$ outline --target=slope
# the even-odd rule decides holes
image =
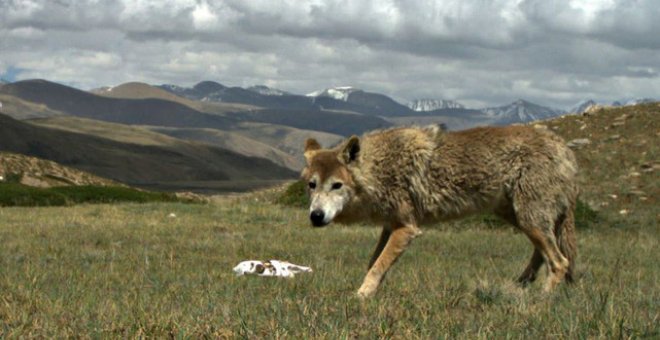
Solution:
[[[166,146],[143,145],[118,142],[98,137],[34,126],[0,114],[0,150],[24,154],[50,160],[104,177],[119,181],[138,185],[159,182],[213,180],[246,180],[292,178],[297,175],[293,172],[263,159],[246,157],[226,150],[205,145],[182,142],[178,145]]]
[[[629,224],[644,220],[656,220],[660,214],[658,200],[660,193],[660,104],[652,103],[618,108],[601,109],[587,115],[569,115],[538,123],[544,125],[561,135],[573,147],[580,167],[579,176],[582,198],[594,208],[600,210],[603,215],[619,218],[624,217]]]
[[[225,128],[229,127],[235,122],[231,119],[212,114],[203,113],[182,104],[162,99],[122,99],[103,97],[62,85],[42,80],[26,80],[5,85],[0,88],[0,94],[12,95],[34,103],[46,105],[48,108],[72,115],[106,121],[126,124],[167,126],[178,127],[204,127]]]
[[[126,99],[160,99],[178,103],[189,107],[195,110],[206,113],[221,114],[232,112],[257,109],[257,106],[235,103],[226,103],[206,102],[193,100],[177,95],[172,92],[165,90],[161,88],[144,83],[138,82],[129,82],[117,86],[93,90],[91,92],[97,95],[111,98]]]

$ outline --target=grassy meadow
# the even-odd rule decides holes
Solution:
[[[232,198],[219,198],[208,204],[161,203],[0,208],[0,337],[152,337],[333,338],[427,338],[450,337],[483,338],[657,338],[660,309],[658,230],[654,221],[636,222],[623,227],[621,221],[604,221],[579,231],[579,281],[572,287],[561,286],[553,295],[542,294],[540,281],[524,291],[512,283],[531,255],[531,245],[521,233],[476,219],[427,228],[389,274],[376,297],[364,302],[353,296],[364,274],[367,261],[378,236],[377,227],[333,225],[321,230],[309,227],[305,210],[270,203],[270,194],[256,194]],[[314,268],[314,272],[291,279],[248,277],[235,277],[231,268],[242,259],[284,259]]]
[[[607,110],[588,116],[572,116],[541,123],[569,140],[587,137],[591,143],[575,149],[580,167],[581,203],[579,210],[577,282],[571,286],[563,284],[552,294],[543,294],[544,269],[536,283],[523,290],[513,283],[530,258],[533,248],[524,235],[486,215],[424,228],[424,233],[397,262],[374,298],[363,302],[355,297],[380,230],[376,227],[332,225],[323,229],[310,228],[301,188],[295,186],[230,197],[216,197],[207,204],[168,202],[91,204],[57,207],[0,207],[0,338],[67,337],[100,338],[333,338],[449,338],[490,339],[660,338],[660,208],[658,204],[660,176],[660,105],[651,104],[627,108]],[[244,259],[279,259],[313,267],[314,272],[291,279],[233,276],[232,267]]]

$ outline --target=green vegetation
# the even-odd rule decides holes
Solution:
[[[561,285],[555,293],[546,296],[541,290],[545,273],[541,270],[539,281],[523,291],[512,282],[525,266],[532,249],[528,240],[512,228],[486,228],[483,223],[429,226],[394,267],[374,299],[363,302],[354,297],[379,231],[373,227],[332,225],[322,229],[309,227],[305,210],[270,204],[269,197],[253,195],[237,199],[222,198],[206,205],[171,203],[126,204],[33,208],[0,208],[0,338],[28,337],[92,337],[96,338],[139,337],[358,338],[639,338],[660,336],[657,325],[660,312],[658,229],[653,219],[637,225],[625,219],[607,221],[579,232],[578,281],[572,286]],[[311,266],[315,271],[292,279],[236,277],[230,269],[242,260],[275,258]],[[631,224],[624,230],[616,226],[622,223]]]
[[[140,191],[132,188],[112,186],[71,186],[47,188],[37,188],[24,185],[10,181],[4,183],[0,183],[0,206],[61,206],[85,203],[148,202],[166,202],[179,201],[175,194]]]
[[[276,202],[279,204],[292,207],[305,207],[309,205],[309,197],[307,191],[307,183],[301,180],[298,180],[288,185],[284,191],[276,198]]]

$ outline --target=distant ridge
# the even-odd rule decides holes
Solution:
[[[235,180],[296,178],[297,172],[278,166],[264,159],[247,157],[225,150],[200,144],[184,143],[180,146],[161,147],[122,143],[98,137],[34,126],[0,114],[0,151],[7,151],[50,160],[104,177],[129,184],[140,185],[158,182],[165,182],[193,180]]]
[[[97,95],[59,84],[43,80],[26,80],[5,85],[0,88],[0,94],[5,93],[36,103],[43,104],[54,110],[76,116],[112,122],[134,125],[154,125],[176,127],[208,127],[227,128],[236,122],[229,118],[200,112],[180,103],[161,99],[134,99],[112,98]]]
[[[491,123],[495,125],[507,125],[517,123],[524,123],[539,120],[547,119],[559,116],[566,113],[563,111],[543,106],[520,99],[510,104],[498,107],[487,108],[480,110],[491,118]]]

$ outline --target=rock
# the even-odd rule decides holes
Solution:
[[[41,178],[30,176],[32,175],[25,175],[25,174],[20,178],[20,183],[27,186],[43,188],[47,188],[51,186],[48,182],[41,179]]]
[[[622,137],[618,134],[613,135],[609,136],[606,140],[607,141],[617,140],[621,138]]]
[[[660,164],[644,163],[640,165],[641,171],[647,173],[652,172],[656,170],[660,169]]]
[[[646,196],[646,193],[644,191],[640,190],[631,190],[627,192],[627,194],[635,196]]]
[[[623,121],[616,121],[609,126],[614,127],[623,126],[625,123]]]
[[[591,141],[587,138],[580,138],[578,139],[574,139],[567,143],[568,146],[572,148],[577,148],[581,147],[585,145],[591,144]]]
[[[630,210],[626,209],[623,209],[619,211],[619,214],[622,215],[626,215],[630,213]]]

